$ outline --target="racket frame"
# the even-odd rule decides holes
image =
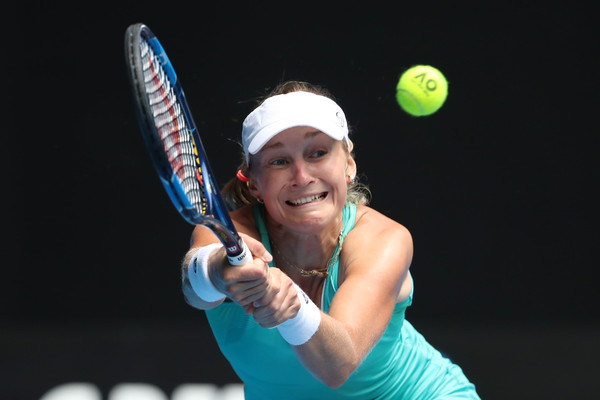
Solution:
[[[203,225],[212,231],[223,244],[231,265],[241,265],[252,260],[245,244],[237,232],[215,182],[203,145],[180,82],[166,52],[157,38],[146,25],[139,23],[128,27],[125,36],[125,51],[137,118],[147,148],[159,177],[173,204],[182,217],[191,225]],[[196,174],[199,184],[205,188],[201,213],[196,209],[185,192],[168,159],[163,142],[154,121],[144,83],[140,45],[142,40],[148,44],[159,61],[159,66],[167,76],[182,113],[193,147],[195,160]]]

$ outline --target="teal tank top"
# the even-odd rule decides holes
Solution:
[[[339,389],[331,389],[312,376],[298,360],[289,344],[282,339],[277,329],[266,329],[257,324],[252,317],[245,314],[242,308],[231,302],[225,302],[216,308],[206,311],[207,318],[220,349],[244,384],[245,400],[282,399],[434,399],[442,397],[446,399],[479,399],[472,384],[466,378],[459,367],[445,358],[424,339],[405,318],[405,311],[412,303],[413,292],[408,299],[396,305],[390,322],[382,337],[362,363],[344,384]],[[338,288],[337,280],[339,269],[339,258],[331,268],[324,286],[322,311],[327,313]],[[270,251],[270,243],[264,217],[264,206],[256,205],[254,211],[256,225],[260,233],[263,245]],[[357,206],[349,203],[343,209],[343,227],[342,242],[354,226]]]

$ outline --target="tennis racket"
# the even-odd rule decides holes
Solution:
[[[127,28],[125,36],[125,54],[138,122],[146,145],[157,172],[173,204],[186,221],[194,225],[202,225],[210,229],[224,245],[229,261],[233,265],[242,265],[252,261],[251,254],[235,228],[213,177],[205,151],[181,86],[174,69],[163,47],[148,27],[143,24],[134,24]]]

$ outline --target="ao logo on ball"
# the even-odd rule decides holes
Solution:
[[[448,90],[448,85],[447,81],[441,72],[432,66],[418,65],[409,69],[402,74],[398,82],[396,89],[396,96],[398,103],[404,111],[414,116],[426,116],[434,113],[441,108],[447,98]]]

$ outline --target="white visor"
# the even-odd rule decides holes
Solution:
[[[242,138],[246,161],[249,162],[249,155],[258,153],[267,142],[280,132],[293,127],[306,126],[319,130],[336,140],[344,140],[347,146],[349,145],[347,122],[343,111],[335,102],[327,97],[307,92],[297,91],[271,97],[266,100],[246,117],[243,123]]]

